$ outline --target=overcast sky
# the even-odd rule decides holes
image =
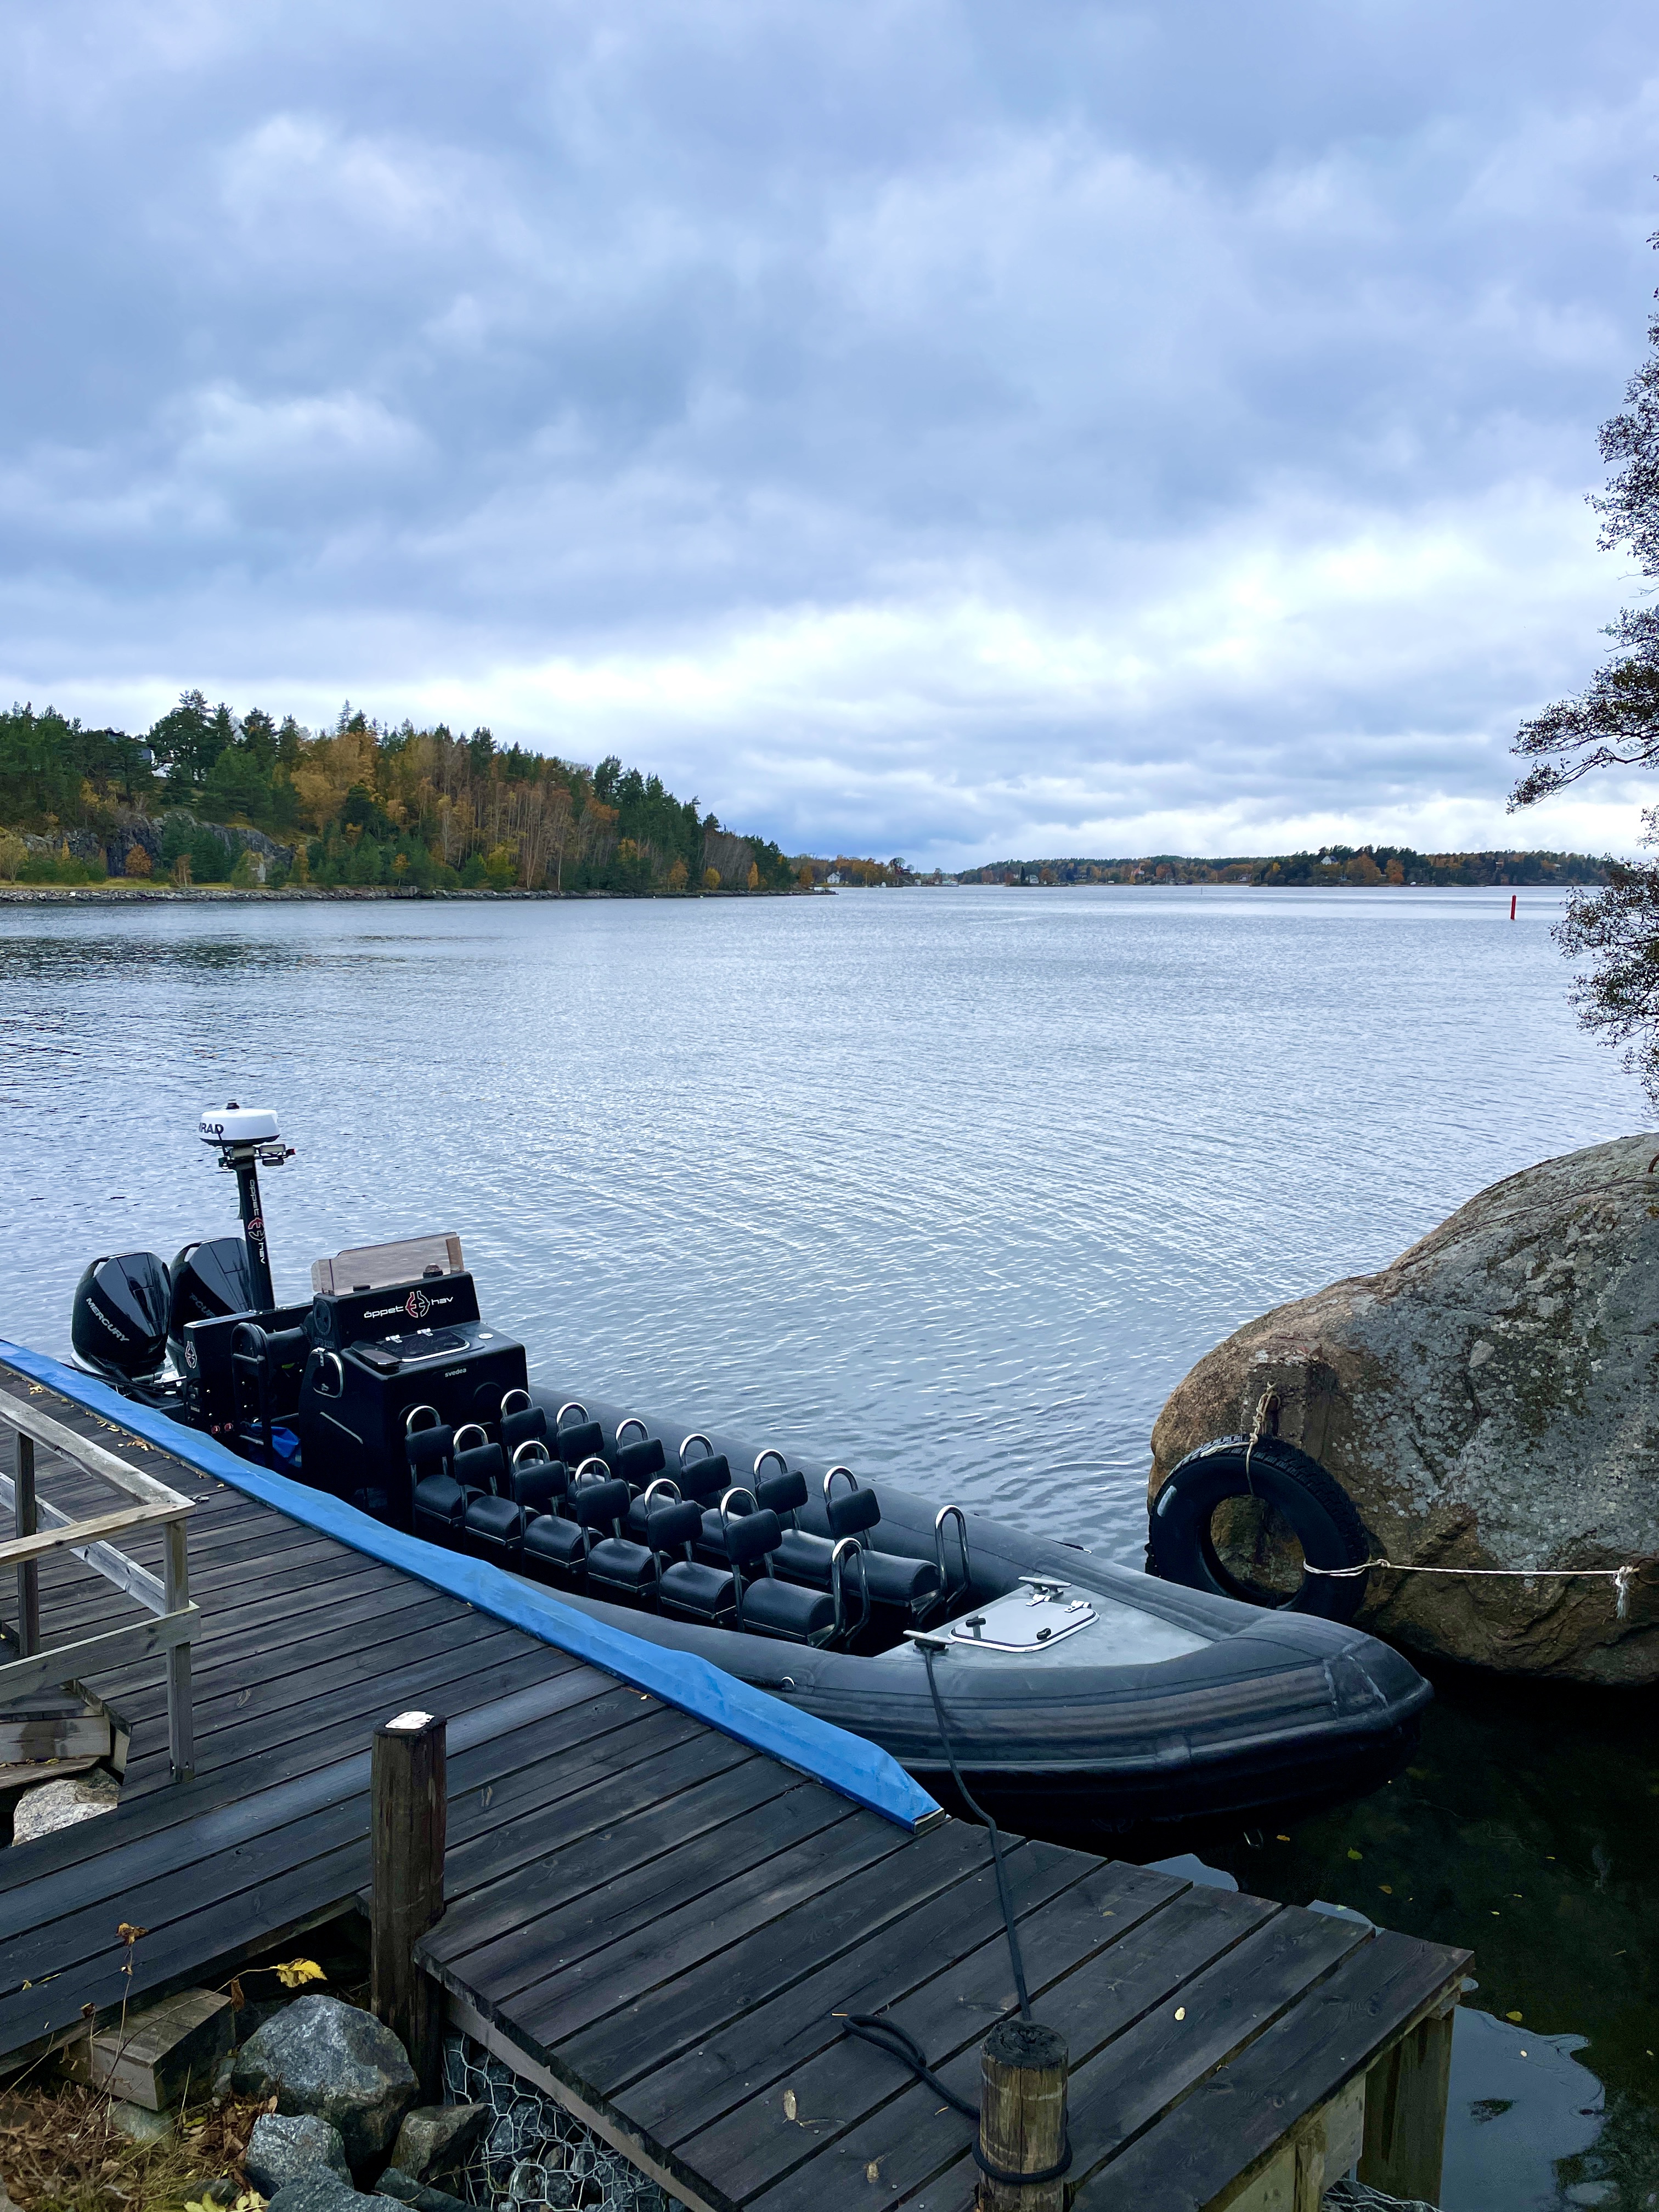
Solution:
[[[1633,576],[1595,544],[1595,432],[1640,359],[1659,262],[1659,55],[1650,0],[1166,0],[1139,9],[1018,1],[607,0],[57,2],[1,9],[0,691],[137,729],[185,687],[327,723],[346,696],[386,719],[447,720],[591,761],[612,750],[788,848],[877,850],[942,863],[1010,854],[1270,851],[1334,838],[1630,847],[1643,789],[1601,786],[1505,822],[1516,719],[1585,678]]]

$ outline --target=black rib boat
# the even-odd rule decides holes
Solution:
[[[1408,1757],[1430,1688],[1400,1654],[1353,1628],[1293,1610],[1268,1611],[1170,1584],[852,1471],[584,1394],[583,1378],[532,1383],[524,1345],[484,1322],[456,1236],[356,1248],[314,1263],[310,1301],[279,1307],[270,1288],[256,1169],[286,1157],[273,1115],[234,1108],[204,1113],[201,1133],[240,1180],[245,1236],[185,1248],[170,1267],[149,1253],[94,1261],[76,1290],[73,1335],[79,1360],[128,1395],[216,1437],[238,1454],[339,1497],[381,1520],[544,1583],[566,1602],[636,1637],[688,1651],[818,1717],[878,1743],[947,1802],[954,1796],[941,1716],[969,1790],[1026,1832],[1121,1832],[1149,1823],[1218,1817],[1243,1823],[1376,1788]]]

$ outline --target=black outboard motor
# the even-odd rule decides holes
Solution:
[[[74,1292],[70,1337],[77,1357],[89,1369],[116,1380],[137,1382],[155,1376],[167,1353],[173,1301],[169,1271],[159,1255],[146,1251],[95,1260],[86,1268]]]
[[[172,1300],[168,1333],[176,1364],[180,1365],[184,1329],[189,1322],[250,1312],[255,1303],[246,1244],[240,1237],[224,1237],[185,1245],[176,1256],[171,1271]]]

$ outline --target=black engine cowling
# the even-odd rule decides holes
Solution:
[[[172,1295],[168,1334],[173,1343],[175,1362],[182,1365],[183,1331],[187,1323],[249,1312],[254,1308],[253,1291],[246,1243],[240,1237],[225,1237],[185,1246],[176,1256],[171,1271]]]
[[[70,1334],[76,1355],[93,1370],[126,1380],[143,1380],[156,1374],[167,1352],[173,1291],[168,1268],[157,1254],[138,1252],[96,1259],[85,1269],[74,1294]]]

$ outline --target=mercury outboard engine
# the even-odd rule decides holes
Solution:
[[[181,1365],[184,1328],[194,1322],[249,1312],[255,1304],[245,1241],[235,1236],[186,1244],[177,1255],[171,1267],[172,1300],[168,1334],[176,1364]]]
[[[96,1259],[84,1271],[74,1293],[70,1334],[76,1357],[90,1370],[118,1381],[137,1382],[150,1380],[160,1372],[167,1347],[172,1298],[169,1271],[159,1255],[146,1251]]]

